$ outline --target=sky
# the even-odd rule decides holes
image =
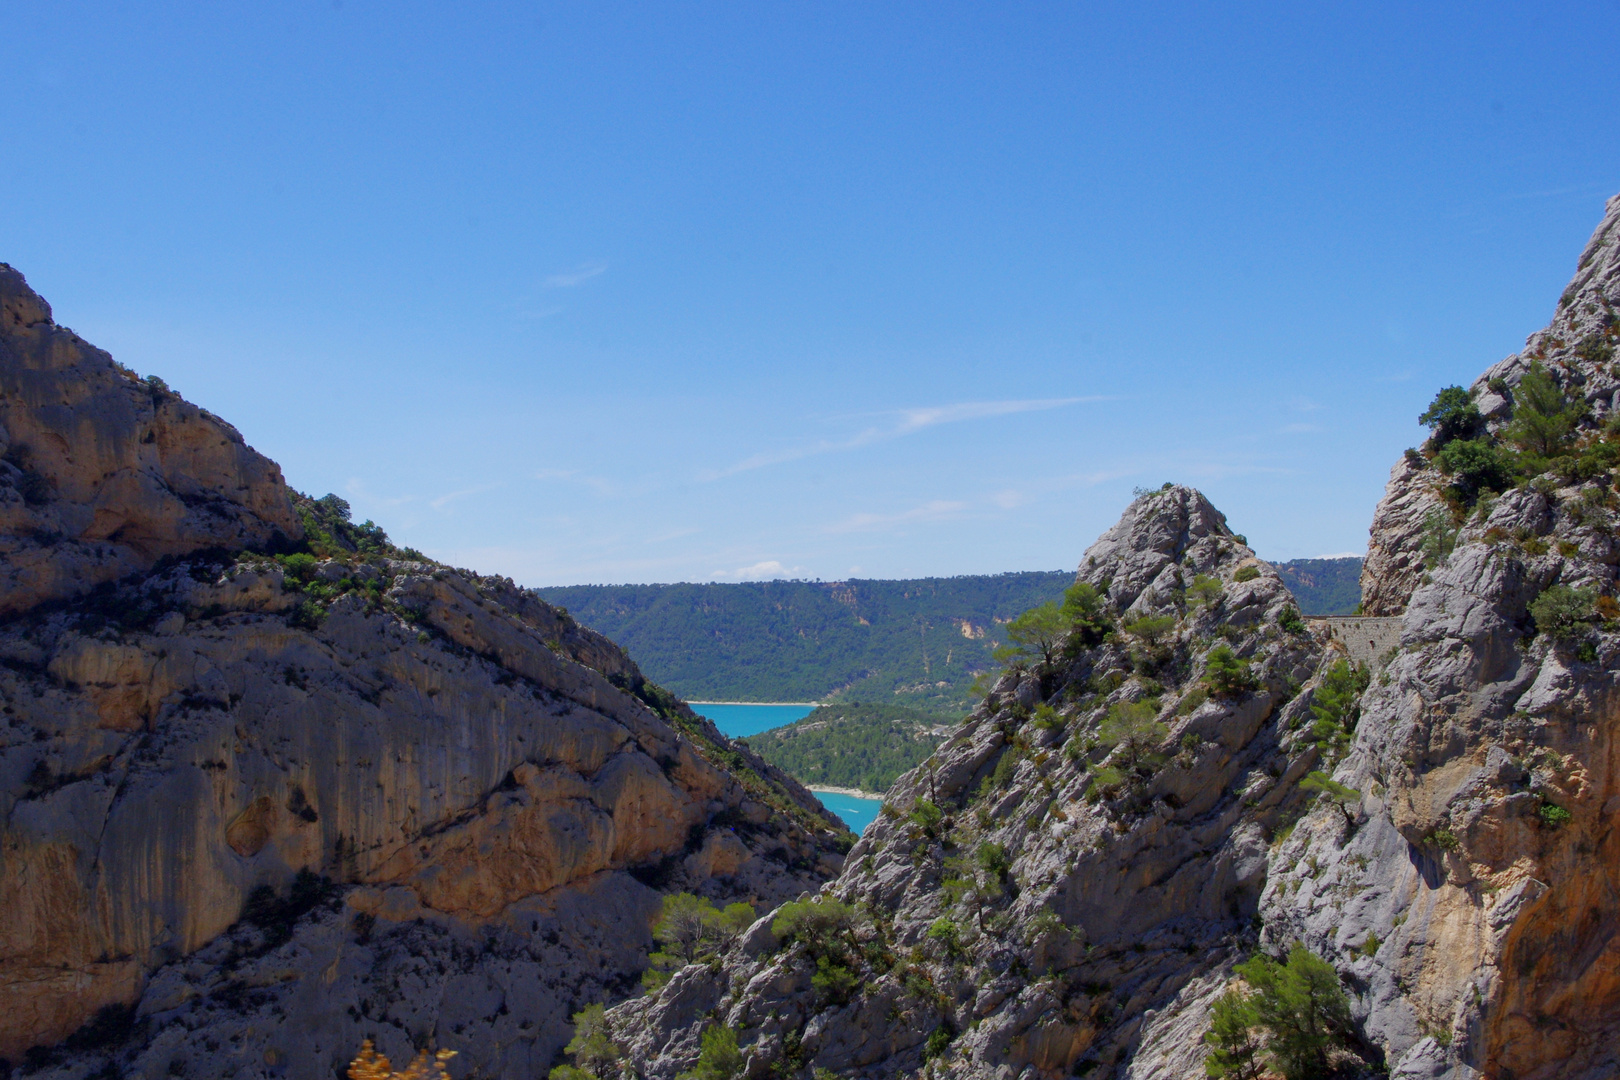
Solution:
[[[1267,559],[1359,553],[1391,463],[1424,435],[1414,420],[1441,385],[1467,383],[1544,324],[1620,177],[1620,71],[1596,45],[1620,34],[1620,5],[905,3],[424,4],[359,0],[257,4],[68,3],[8,9],[8,87],[0,102],[0,254],[52,303],[59,322],[230,421],[308,494],[339,493],[403,545],[529,585],[945,575],[1072,567],[1143,486],[1197,485]]]

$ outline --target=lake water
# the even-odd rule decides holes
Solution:
[[[882,799],[858,797],[840,793],[814,792],[825,806],[840,818],[858,836],[875,819],[882,804]]]
[[[694,711],[710,719],[727,737],[745,737],[794,722],[808,715],[815,708],[811,705],[690,703]]]
[[[694,711],[708,718],[728,737],[746,737],[802,719],[814,710],[811,705],[690,703]],[[882,799],[866,798],[842,794],[817,792],[818,799],[858,835],[876,818]]]

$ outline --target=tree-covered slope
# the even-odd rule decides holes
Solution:
[[[889,581],[796,582],[551,587],[537,590],[544,600],[567,608],[579,621],[628,648],[654,680],[691,700],[806,701],[824,700],[897,702],[947,708],[965,706],[975,674],[997,668],[990,651],[1006,641],[1000,625],[1034,605],[1059,599],[1073,572],[1055,571]]]
[[[762,758],[808,785],[857,788],[874,794],[883,792],[901,775],[926,759],[960,717],[933,714],[904,706],[880,704],[837,704],[821,706],[799,721],[749,737],[747,742]]]
[[[1326,559],[1298,559],[1275,565],[1278,574],[1293,594],[1303,615],[1337,615],[1353,613],[1361,599],[1360,586],[1362,559],[1357,557]]]

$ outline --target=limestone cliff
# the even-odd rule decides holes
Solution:
[[[1498,1078],[1609,1077],[1620,1069],[1620,847],[1610,821],[1620,806],[1615,679],[1620,643],[1614,623],[1617,549],[1611,420],[1620,379],[1612,360],[1620,286],[1620,203],[1616,198],[1593,236],[1548,328],[1530,337],[1525,350],[1488,369],[1472,387],[1488,440],[1500,441],[1523,403],[1522,384],[1534,364],[1547,371],[1579,419],[1556,453],[1498,498],[1486,493],[1471,506],[1444,495],[1455,479],[1420,458],[1399,463],[1374,523],[1366,580],[1375,612],[1404,612],[1402,651],[1365,695],[1357,738],[1337,778],[1366,793],[1353,827],[1327,813],[1313,815],[1281,849],[1262,908],[1270,939],[1298,937],[1333,957],[1361,993],[1357,1008],[1368,1035],[1386,1049],[1395,1075]],[[1560,586],[1575,600],[1565,625],[1537,626],[1532,603]],[[1453,549],[1431,546],[1426,560],[1415,538],[1429,516]]]
[[[1367,614],[1403,617],[1399,647],[1325,735],[1317,703],[1343,656],[1333,638],[1298,626],[1281,582],[1246,550],[1198,493],[1176,487],[1141,497],[1087,554],[1078,575],[1107,596],[1048,657],[1008,672],[952,739],[893,790],[888,811],[863,837],[817,907],[758,922],[717,967],[689,966],[660,993],[608,1012],[624,1058],[639,1075],[667,1080],[698,1058],[701,1033],[722,1023],[736,1032],[749,1076],[887,1076],[1188,1078],[1203,1075],[1210,1001],[1230,983],[1235,959],[1301,942],[1330,962],[1349,994],[1353,1023],[1337,1062],[1343,1073],[1472,1080],[1595,1080],[1620,1075],[1620,840],[1610,823],[1620,807],[1617,715],[1620,415],[1620,197],[1614,199],[1547,327],[1460,395],[1459,453],[1445,453],[1438,437],[1399,460],[1374,519],[1363,583]],[[1251,665],[1253,685],[1233,686],[1230,663],[1221,646]],[[1134,748],[1127,732],[1133,718],[1157,720]],[[1313,770],[1330,771],[1332,784],[1299,782]],[[807,918],[824,933],[793,932]]]
[[[510,582],[428,563],[347,520],[340,501],[299,498],[230,426],[129,372],[61,327],[13,269],[0,267],[0,551],[0,913],[0,1056],[71,1076],[108,1068],[142,1075],[331,1076],[368,1034],[396,1058],[423,1039],[461,1051],[456,1075],[527,1076],[542,1071],[565,1040],[572,1009],[625,992],[643,967],[660,891],[679,888],[770,906],[817,886],[839,867],[842,830],[809,793],[645,680],[622,650]]]
[[[710,1015],[738,1030],[754,1076],[783,1066],[791,1076],[816,1067],[849,1076],[911,1075],[927,1066],[935,1076],[1198,1075],[1204,1003],[1255,945],[1253,929],[1273,832],[1300,802],[1296,782],[1318,755],[1299,730],[1326,647],[1308,632],[1274,570],[1258,560],[1197,491],[1172,487],[1141,497],[1087,553],[1078,576],[1103,598],[1089,628],[1072,632],[1051,665],[1036,660],[1008,673],[934,758],[892,788],[888,810],[865,834],[824,896],[852,905],[849,943],[835,963],[855,972],[856,984],[841,989],[818,975],[826,951],[813,940],[778,942],[762,920],[719,969],[689,966],[657,996],[621,1004],[612,1013],[629,1060],[640,1075],[667,1080],[691,1063]],[[1147,724],[1137,746],[1114,725],[1133,716]]]

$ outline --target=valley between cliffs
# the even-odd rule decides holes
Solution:
[[[1303,620],[1285,584],[1198,490],[1174,485],[1140,495],[1082,557],[1057,631],[1015,661],[933,755],[891,787],[885,811],[851,849],[810,794],[647,682],[623,651],[511,583],[428,563],[349,521],[336,502],[301,498],[227,426],[63,331],[14,271],[0,272],[0,482],[4,832],[0,834],[0,1050],[41,1076],[328,1076],[370,1035],[397,1061],[429,1042],[456,1050],[453,1076],[538,1076],[560,1063],[575,1009],[607,1003],[593,1050],[575,1063],[595,1080],[713,1078],[1183,1079],[1205,1075],[1211,1010],[1248,957],[1303,946],[1327,962],[1349,1005],[1322,1073],[1458,1080],[1598,1080],[1620,1075],[1620,720],[1614,673],[1620,664],[1620,364],[1620,197],[1611,201],[1546,329],[1446,400],[1428,441],[1397,461],[1372,523],[1362,596],[1393,644],[1358,673],[1341,639]],[[720,955],[680,969],[655,993],[634,994],[661,894],[680,889],[755,903],[760,918]]]

